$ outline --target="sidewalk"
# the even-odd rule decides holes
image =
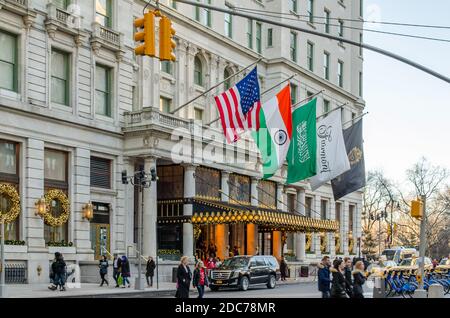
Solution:
[[[100,297],[104,296],[115,297],[126,297],[127,295],[132,296],[136,294],[140,294],[145,293],[155,297],[160,297],[172,295],[175,295],[175,283],[166,282],[158,284],[160,288],[156,289],[156,282],[153,288],[147,288],[143,291],[135,290],[133,285],[129,288],[116,288],[113,286],[105,286],[101,287],[97,284],[89,284],[85,283],[79,284],[66,284],[66,292],[58,291],[52,291],[48,289],[48,284],[7,285],[7,298],[37,298],[82,297]],[[285,281],[278,281],[277,285],[295,284],[308,283],[313,282],[314,277],[306,277],[308,278],[289,279]]]

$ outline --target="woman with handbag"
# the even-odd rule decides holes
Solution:
[[[109,267],[108,261],[106,255],[103,255],[101,260],[99,262],[99,271],[101,278],[101,282],[100,287],[102,287],[105,282],[107,286],[109,286],[109,282],[108,281],[105,277],[107,276],[108,272],[108,265]]]
[[[202,261],[199,261],[197,265],[193,275],[193,284],[194,288],[197,288],[199,294],[198,298],[203,298],[204,294],[205,286],[209,286],[208,276],[207,274],[207,270]]]
[[[347,298],[346,287],[346,283],[344,275],[344,269],[345,265],[342,259],[337,259],[333,262],[333,266],[331,269],[332,277],[331,298]]]
[[[177,288],[176,297],[179,298],[189,298],[189,292],[192,275],[191,271],[188,265],[188,258],[187,256],[183,256],[180,261],[180,265],[178,266],[177,273]]]

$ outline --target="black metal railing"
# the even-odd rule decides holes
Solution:
[[[25,264],[6,264],[5,267],[5,280],[6,284],[26,284],[27,282],[27,268]]]

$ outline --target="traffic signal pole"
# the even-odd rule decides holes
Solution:
[[[421,199],[423,206],[423,214],[421,219],[420,228],[419,258],[418,271],[418,288],[415,290],[414,295],[415,298],[427,298],[427,293],[424,289],[424,264],[426,248],[426,224],[427,220],[426,213],[426,196],[422,194]]]
[[[291,24],[284,23],[268,19],[255,15],[238,12],[236,11],[202,3],[186,0],[172,0],[174,1],[211,10],[217,11],[229,14],[231,15],[243,17],[248,19],[266,23],[269,24],[283,27],[318,36],[349,44],[357,47],[361,47],[397,60],[429,74],[450,84],[450,78],[413,61],[396,54],[374,46],[349,40],[343,37],[334,36],[329,34],[294,26]]]

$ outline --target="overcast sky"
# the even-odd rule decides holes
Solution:
[[[370,112],[365,118],[364,127],[366,170],[382,169],[387,177],[401,182],[405,180],[404,171],[424,156],[434,164],[443,166],[450,169],[450,84],[390,58],[365,50],[364,55],[364,98],[366,102],[366,111]],[[450,1],[446,0],[425,1],[421,0],[365,0],[365,19],[409,23],[441,25],[450,25]],[[413,39],[365,32],[365,42],[396,53],[450,77],[450,43]],[[441,30],[424,28],[398,27],[384,25],[366,24],[364,28],[450,39],[450,30]]]

